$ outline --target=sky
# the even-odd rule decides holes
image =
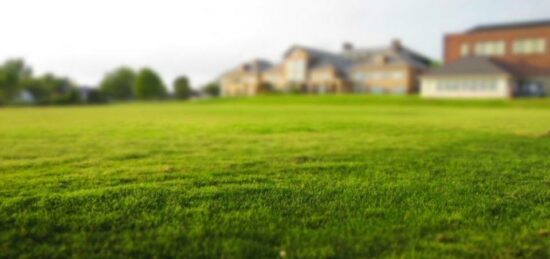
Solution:
[[[253,58],[263,58],[279,63],[285,50],[294,44],[304,45],[338,52],[343,42],[350,42],[357,47],[374,47],[388,45],[392,39],[400,39],[404,45],[437,60],[441,60],[443,34],[463,31],[480,24],[550,19],[550,0],[338,0],[87,0],[0,0],[0,61],[12,58],[22,58],[33,67],[35,74],[51,72],[61,76],[68,76],[81,85],[97,86],[105,73],[123,65],[137,69],[149,67],[159,72],[164,82],[169,86],[178,75],[188,75],[194,87],[205,84],[227,70]]]

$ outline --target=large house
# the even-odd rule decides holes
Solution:
[[[263,91],[322,93],[362,92],[407,94],[416,92],[419,86],[418,75],[427,70],[431,64],[430,59],[407,48],[398,41],[393,41],[391,45],[383,48],[372,48],[356,49],[349,43],[344,44],[341,52],[335,53],[303,46],[293,46],[284,53],[283,59],[279,64],[273,65],[270,62],[258,59],[245,63],[223,74],[220,79],[223,96],[231,96],[254,95]]]
[[[224,96],[240,96],[247,95],[249,96],[258,94],[260,92],[263,81],[263,73],[272,67],[271,63],[267,61],[259,59],[256,59],[239,66],[224,74],[220,80],[222,86],[221,89],[221,94]]]
[[[421,77],[422,86],[421,95],[427,97],[506,98],[523,95],[541,95],[550,93],[550,21],[537,21],[520,23],[479,26],[465,32],[447,35],[444,44],[444,66],[430,71]]]

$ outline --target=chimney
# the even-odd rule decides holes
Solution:
[[[348,42],[344,42],[342,45],[342,49],[344,52],[348,52],[353,50],[353,48],[354,48],[352,43]]]
[[[391,48],[395,51],[401,51],[402,49],[402,44],[400,40],[398,39],[394,39],[391,44]]]
[[[262,61],[258,58],[255,58],[253,61],[253,65],[255,66],[259,66],[261,62]]]

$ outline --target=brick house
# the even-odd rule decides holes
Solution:
[[[340,52],[334,53],[309,47],[294,45],[284,53],[282,61],[278,65],[261,66],[261,70],[249,64],[248,69],[242,67],[234,69],[229,73],[224,74],[221,78],[222,94],[226,96],[245,95],[254,95],[261,91],[250,89],[251,84],[257,87],[268,85],[272,90],[281,92],[326,93],[361,92],[404,94],[416,92],[418,88],[418,75],[429,68],[431,60],[401,45],[400,41],[395,41],[387,47],[355,49],[351,44],[346,43]],[[252,72],[254,80],[249,79]]]
[[[345,56],[352,59],[354,64],[350,72],[354,86],[354,92],[408,94],[417,93],[419,86],[418,76],[428,70],[432,62],[429,58],[419,54],[412,50],[405,47],[398,41],[393,41],[389,47],[373,49],[349,49],[343,53]]]
[[[506,98],[523,95],[542,95],[550,92],[550,21],[537,21],[517,23],[479,26],[462,33],[455,33],[446,35],[444,41],[444,66],[429,72],[422,77],[422,89],[421,94],[426,97],[489,97]],[[499,73],[494,74],[496,70],[506,73],[510,78],[505,85]],[[490,84],[508,88],[506,92],[500,88],[488,87]],[[467,69],[468,65],[476,69]],[[509,93],[503,97],[504,92]]]

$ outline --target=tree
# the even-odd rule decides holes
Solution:
[[[178,99],[188,99],[190,98],[192,94],[192,90],[190,86],[188,78],[185,76],[180,76],[174,81],[174,85],[173,85],[175,93],[175,97]]]
[[[76,88],[69,78],[59,77],[53,74],[45,74],[45,75],[35,79],[40,88],[45,90],[47,93],[45,100],[42,100],[43,103],[54,104],[67,104],[76,103],[79,101],[77,89]]]
[[[135,83],[134,92],[137,98],[146,100],[159,99],[166,97],[166,89],[161,79],[153,70],[148,68],[143,68],[137,75]]]
[[[121,67],[111,72],[106,74],[100,85],[101,92],[108,98],[112,100],[131,100],[134,96],[134,85],[136,77],[135,73],[132,69],[125,67]]]
[[[5,62],[0,68],[0,104],[6,103],[12,100],[20,89],[22,81],[32,77],[32,71],[29,66],[28,68],[22,59],[13,59]]]
[[[27,78],[21,82],[20,87],[25,90],[29,92],[33,96],[34,100],[35,103],[40,104],[46,104],[49,102],[51,95],[51,91],[48,87],[46,82],[42,79],[44,78]]]
[[[86,103],[92,104],[96,104],[105,103],[106,101],[106,99],[104,95],[101,90],[97,89],[91,89],[88,94],[88,99],[87,97]]]
[[[203,87],[203,92],[208,95],[211,96],[215,97],[220,95],[220,87],[218,83],[216,82],[212,82]]]
[[[0,65],[0,104],[4,104],[9,102],[16,101],[18,95],[22,96],[23,92],[32,94],[32,102],[39,104],[71,104],[79,102],[78,94],[78,90],[70,79],[65,77],[59,77],[52,74],[46,74],[39,77],[33,76],[31,68],[25,64],[24,60],[16,59],[11,59]]]

